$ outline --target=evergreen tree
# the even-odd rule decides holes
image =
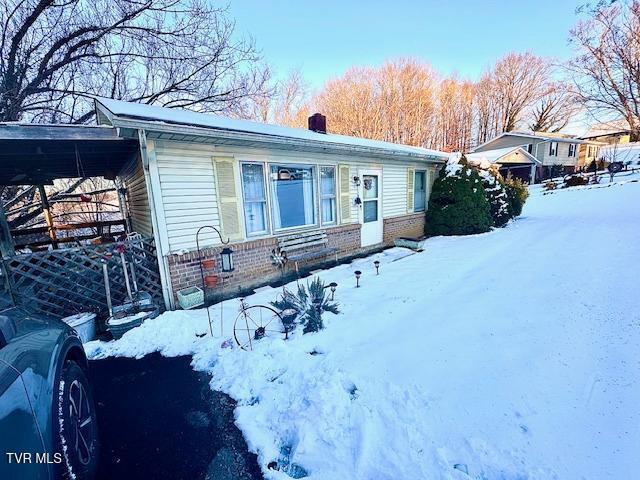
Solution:
[[[445,164],[440,172],[439,177],[435,180],[426,215],[426,234],[430,236],[441,235],[464,235],[480,233],[489,231],[493,223],[481,178],[476,171],[469,167],[464,157],[458,162]]]
[[[500,174],[497,170],[481,170],[479,173],[482,179],[486,197],[490,207],[490,212],[494,227],[500,227],[506,225],[508,221],[512,218],[508,195]]]
[[[511,217],[518,217],[522,212],[523,207],[529,195],[528,188],[521,179],[514,177],[509,177],[503,181],[503,183],[507,194],[509,205],[509,213]]]

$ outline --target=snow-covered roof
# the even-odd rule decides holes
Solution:
[[[413,156],[420,159],[445,161],[449,154],[440,151],[376,140],[327,133],[325,134],[305,129],[280,126],[239,119],[234,119],[222,116],[179,109],[169,108],[110,99],[100,98],[95,98],[96,109],[106,114],[113,123],[118,127],[118,119],[129,119],[165,125],[198,127],[221,132],[234,132],[259,136],[265,139],[287,139],[317,144],[322,144],[323,148],[339,147],[346,148],[365,149],[379,154],[409,156]]]
[[[505,136],[510,136],[521,137],[527,139],[534,139],[542,141],[550,141],[564,143],[572,143],[577,144],[594,143],[587,140],[582,140],[574,136],[558,133],[543,132],[523,131],[512,131],[510,132],[504,132],[489,140],[475,147],[473,151],[475,151]]]
[[[522,156],[522,161],[518,162],[519,163],[541,163],[535,157],[519,146],[509,147],[466,154],[467,161],[479,165],[485,164],[507,163],[517,163],[505,159],[505,162],[500,160],[514,153]]]
[[[587,139],[601,136],[612,135],[618,133],[625,133],[630,131],[629,125],[627,121],[623,119],[615,120],[614,121],[606,122],[595,125],[584,135],[581,138]]]

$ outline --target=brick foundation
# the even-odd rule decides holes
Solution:
[[[234,252],[233,256],[235,269],[231,274],[224,274],[224,296],[235,296],[238,289],[247,290],[275,282],[281,279],[281,271],[272,264],[271,253],[277,246],[276,236],[263,239],[253,240],[229,245]],[[327,247],[337,248],[338,259],[346,259],[393,245],[393,239],[400,237],[421,237],[424,231],[424,214],[420,213],[383,220],[384,244],[361,248],[361,224],[353,224],[334,227],[325,227],[328,237]],[[167,257],[171,281],[172,292],[177,306],[176,291],[195,285],[201,286],[200,265],[197,252],[190,252],[183,255],[171,255]],[[201,250],[202,259],[216,259],[216,268],[211,271],[205,271],[205,275],[210,274],[221,276],[219,259],[220,247]],[[332,263],[336,257],[332,255],[301,264],[303,271]],[[216,296],[221,291],[219,282],[217,287],[208,289],[208,295]],[[287,273],[292,274],[294,265],[287,265]],[[312,251],[318,247],[311,246],[308,251]],[[305,252],[305,250],[296,250],[296,254]]]
[[[392,246],[396,238],[404,237],[413,238],[419,238],[424,236],[425,228],[425,212],[419,212],[419,213],[384,219],[384,230],[383,241],[385,246]]]

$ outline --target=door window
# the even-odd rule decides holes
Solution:
[[[363,219],[364,223],[374,222],[378,220],[378,210],[379,194],[378,175],[364,175],[363,178]]]

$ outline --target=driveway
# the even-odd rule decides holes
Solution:
[[[165,358],[155,352],[140,359],[124,358],[110,358],[90,362],[91,378],[96,405],[101,442],[101,454],[98,480],[139,478],[205,480],[262,479],[255,455],[249,453],[241,433],[235,425],[233,416],[234,402],[229,396],[210,390],[208,375],[194,371],[190,366],[190,357]]]

